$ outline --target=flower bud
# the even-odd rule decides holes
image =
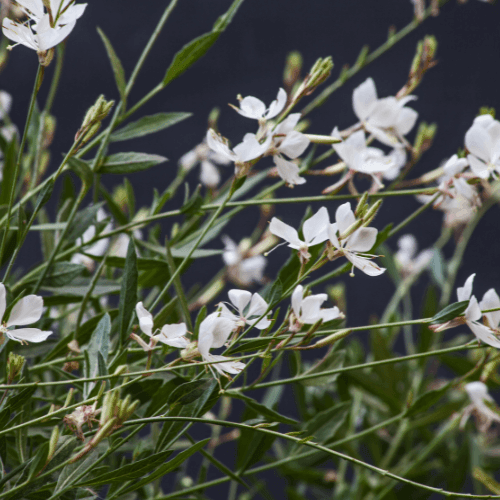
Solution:
[[[330,76],[332,70],[334,65],[331,56],[323,59],[319,58],[314,65],[305,81],[307,81],[306,87],[304,90],[306,95],[311,93]]]
[[[11,384],[16,377],[18,376],[21,371],[25,361],[25,359],[23,356],[15,354],[12,352],[10,352],[8,357],[7,364],[7,384]]]
[[[105,119],[111,110],[114,104],[114,101],[106,101],[103,95],[100,95],[94,105],[90,107],[86,114],[81,126],[77,132],[75,137],[75,141],[81,139],[82,143],[83,144],[87,142],[96,134],[100,127],[101,121]]]
[[[363,219],[358,219],[352,224],[347,228],[345,232],[339,235],[339,240],[343,240],[350,236],[352,234],[363,225],[364,225],[364,223]]]
[[[437,131],[437,124],[428,124],[424,122],[421,122],[417,131],[417,132],[413,148],[413,154],[416,159],[420,158],[421,155],[431,147],[434,137]]]
[[[382,204],[383,200],[379,199],[367,210],[363,218],[363,224],[365,227],[371,224]]]
[[[314,347],[322,347],[327,345],[332,344],[346,337],[347,336],[351,333],[352,333],[352,329],[344,329],[330,335],[320,340],[314,344]]]
[[[356,208],[354,213],[356,218],[362,218],[366,211],[369,207],[367,203],[368,196],[368,192],[364,192],[360,199],[359,200]]]
[[[198,345],[196,341],[193,341],[184,349],[180,352],[180,357],[184,360],[188,361],[198,356],[199,356]]]
[[[55,453],[60,434],[58,425],[57,426],[53,428],[49,442],[49,449],[46,462],[47,463],[50,461],[54,454]]]
[[[293,52],[288,53],[283,76],[283,80],[284,86],[288,89],[292,89],[295,84],[299,78],[303,63],[303,59],[299,51],[293,51]]]
[[[332,302],[338,306],[341,311],[346,311],[347,308],[346,303],[346,288],[344,282],[339,282],[339,283],[327,287],[326,290],[327,293]]]
[[[208,128],[211,129],[217,130],[217,124],[220,114],[220,108],[216,107],[214,107],[210,112],[210,113],[208,117]]]

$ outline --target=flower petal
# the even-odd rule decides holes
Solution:
[[[334,224],[330,224],[327,230],[327,233],[330,241],[334,247],[338,249],[342,247],[337,237],[337,235],[338,227],[336,223],[332,223]]]
[[[43,301],[42,297],[34,295],[29,295],[24,297],[14,305],[7,322],[7,326],[22,325],[26,325],[34,323],[40,319],[43,309]]]
[[[219,184],[221,179],[219,171],[217,167],[211,162],[207,160],[201,161],[200,181],[203,185],[211,188],[215,188]]]
[[[153,322],[153,317],[151,313],[145,309],[142,302],[138,302],[136,306],[136,313],[138,318],[141,331],[150,337],[152,336]]]
[[[211,150],[218,154],[219,154],[231,161],[237,161],[238,159],[237,155],[230,150],[228,146],[224,143],[222,139],[213,129],[208,129],[206,136],[206,141]]]
[[[45,341],[53,332],[51,331],[43,331],[39,329],[35,328],[24,328],[22,329],[12,330],[8,330],[6,333],[9,338],[13,340],[20,341],[32,342],[37,343]]]
[[[277,155],[276,154],[273,158],[279,174],[282,179],[289,185],[299,185],[304,183],[307,181],[302,177],[300,177],[299,172],[300,170],[298,166],[294,163],[286,160]]]
[[[324,309],[320,310],[320,316],[324,323],[331,321],[340,317],[340,312],[339,308],[336,306],[332,308]]]
[[[398,133],[402,136],[406,135],[411,131],[415,124],[418,117],[418,112],[411,108],[403,107],[400,111],[397,119],[395,127]]]
[[[301,308],[303,297],[303,286],[301,285],[297,285],[297,286],[292,294],[291,299],[291,301],[292,309],[296,317],[299,318],[301,314]]]
[[[474,279],[476,274],[474,273],[469,276],[465,282],[464,286],[462,287],[457,288],[457,297],[459,302],[463,301],[468,300],[471,298],[473,282]]]
[[[241,115],[248,118],[260,120],[263,117],[266,110],[265,104],[259,99],[252,96],[248,96],[241,100],[239,104],[240,108],[237,112]]]
[[[229,298],[232,303],[236,308],[242,317],[244,315],[243,312],[246,306],[249,304],[252,297],[252,293],[245,290],[231,289],[228,293]]]
[[[348,239],[346,245],[346,249],[357,252],[368,252],[372,248],[375,243],[377,237],[378,231],[376,228],[368,227],[362,227],[355,231]]]
[[[224,360],[228,360],[231,359],[220,355],[210,355],[210,361],[215,361],[218,363],[213,364],[212,367],[222,374],[227,373],[233,374],[237,374],[241,372],[246,366],[244,363],[235,361],[228,361],[224,362]]]
[[[470,299],[469,304],[464,314],[467,321],[477,321],[481,319],[482,315],[481,309],[475,296],[472,296]]]
[[[355,216],[352,210],[349,202],[346,202],[338,207],[336,211],[336,216],[335,214],[336,220],[337,228],[340,234],[346,231],[356,221]]]
[[[366,257],[362,257],[351,252],[346,252],[345,255],[348,260],[352,262],[353,265],[362,271],[366,274],[370,276],[377,276],[382,274],[385,272],[385,268],[381,268],[375,263]]]
[[[353,91],[352,100],[353,109],[357,117],[362,121],[366,120],[370,114],[377,101],[377,94],[374,82],[372,78],[367,79]]]
[[[293,228],[275,217],[273,217],[269,226],[269,229],[271,233],[287,241],[290,247],[295,249],[299,249],[303,242],[299,239],[297,231]]]
[[[265,116],[266,119],[270,119],[278,115],[282,111],[285,106],[287,100],[287,96],[286,91],[281,87],[278,92],[276,100],[272,101],[267,112]]]
[[[321,243],[328,239],[328,235],[327,231],[330,224],[329,214],[325,207],[321,207],[315,214],[304,222],[302,229],[305,241],[310,246]]]
[[[478,177],[482,179],[487,179],[490,175],[490,169],[488,165],[473,155],[468,155],[467,158],[471,169],[474,174]]]
[[[318,294],[316,295],[311,295],[303,299],[301,309],[301,315],[300,320],[305,324],[313,324],[322,319],[320,308],[321,306],[328,298],[326,294]]]
[[[467,324],[471,330],[478,339],[484,343],[493,347],[500,348],[500,341],[494,334],[492,330],[484,325],[471,321],[467,321]]]
[[[278,149],[280,152],[288,156],[290,159],[294,159],[300,156],[307,148],[310,142],[307,136],[297,131],[290,131],[281,143]]]
[[[187,327],[185,323],[178,324],[167,324],[163,326],[160,333],[169,339],[172,339],[182,337],[187,334]]]
[[[16,23],[8,18],[3,19],[2,27],[3,27],[2,31],[5,37],[15,42],[23,45],[33,50],[38,50],[38,45],[33,33],[29,27]]]
[[[5,312],[6,306],[6,291],[5,287],[2,282],[1,284],[0,282],[0,323],[2,320]]]
[[[265,153],[268,149],[271,144],[272,138],[273,137],[269,136],[262,145],[257,139],[256,135],[251,133],[247,133],[244,137],[242,142],[233,148],[234,152],[238,156],[238,160],[243,162],[250,161],[257,158]]]
[[[482,126],[475,124],[465,133],[465,145],[470,152],[477,157],[486,162],[490,162],[491,153],[493,146],[491,138],[487,131]]]
[[[254,293],[251,300],[249,308],[247,313],[247,317],[257,316],[259,317],[263,315],[267,311],[268,307],[267,303],[258,293]]]
[[[483,298],[479,304],[482,311],[490,309],[500,308],[500,299],[498,295],[495,290],[491,288],[484,294]],[[487,317],[490,328],[497,328],[500,322],[500,310],[487,313],[482,313]]]
[[[51,28],[45,31],[37,33],[36,37],[38,44],[40,50],[48,50],[56,46],[64,40],[71,32],[75,26],[76,20],[64,26],[56,28]]]
[[[385,128],[393,127],[396,125],[401,109],[396,98],[391,96],[383,99],[379,99],[373,108],[368,119],[369,123],[374,127]]]

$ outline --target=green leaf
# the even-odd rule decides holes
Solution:
[[[332,439],[337,431],[346,419],[352,406],[352,402],[349,401],[340,403],[332,407],[314,414],[313,418],[304,423],[303,430],[305,436],[314,436],[319,443],[325,443]]]
[[[189,198],[189,188],[187,182],[185,185],[186,189],[184,202],[180,209],[180,212],[189,216],[192,216],[200,213],[200,209],[203,204],[204,200],[200,194],[201,190],[201,184],[198,184],[193,195]]]
[[[131,123],[116,131],[111,136],[111,141],[118,142],[145,136],[154,133],[158,132],[176,124],[192,116],[192,113],[176,112],[164,112],[144,117],[136,121]]]
[[[164,157],[159,155],[155,155],[144,153],[126,152],[128,153],[119,153],[106,157],[103,163],[99,169],[99,174],[128,174],[145,170],[162,163],[169,161]]]
[[[2,171],[3,175],[1,182],[0,197],[0,205],[8,205],[12,188],[17,179],[14,178],[15,167],[17,159],[17,149],[16,136],[14,136],[10,142],[4,154],[3,165]]]
[[[440,286],[441,288],[445,285],[446,279],[445,273],[446,269],[446,265],[443,256],[442,252],[438,249],[434,249],[432,258],[429,265],[432,277],[436,284]]]
[[[2,410],[0,413],[0,429],[2,429],[7,425],[12,414],[14,412],[30,401],[37,388],[35,387],[29,387],[20,390],[16,393],[11,392],[2,405]]]
[[[299,423],[296,420],[282,415],[274,410],[273,410],[249,397],[242,394],[234,393],[230,393],[231,397],[244,401],[249,408],[262,415],[270,422],[278,422],[290,425],[295,425]]]
[[[246,470],[246,469],[260,460],[271,447],[276,438],[276,436],[264,434],[252,429],[242,429],[238,441],[236,466],[240,474]],[[244,423],[251,425],[262,423],[261,419],[255,419]],[[277,429],[278,423],[270,426],[272,428]]]
[[[327,356],[317,365],[303,373],[302,375],[319,374],[326,371],[334,370],[340,368],[344,365],[345,357],[345,351],[333,351]],[[301,380],[300,383],[307,386],[323,386],[327,384],[330,384],[338,377],[339,373],[331,375],[320,376],[311,379]]]
[[[87,350],[89,357],[89,376],[94,377],[100,375],[99,362],[99,355],[101,355],[101,363],[104,362],[104,367],[106,367],[106,362],[108,358],[110,340],[111,324],[111,320],[109,314],[106,313],[99,322],[93,333]],[[95,382],[90,382],[87,387],[86,395],[90,394],[92,388],[96,385]]]
[[[171,407],[177,405],[185,405],[193,402],[200,398],[212,385],[213,381],[214,380],[206,378],[185,383],[173,390],[168,399],[168,403]]]
[[[154,454],[146,458],[129,464],[112,471],[90,479],[89,480],[79,484],[79,486],[84,485],[91,485],[96,486],[118,481],[123,482],[137,479],[151,471],[158,466],[164,463],[167,458],[173,453],[169,450],[155,454]]]
[[[93,182],[93,174],[88,162],[74,157],[70,157],[67,162],[67,166],[68,166],[70,170],[74,171],[82,181],[87,188],[91,186]]]
[[[103,206],[103,203],[97,203],[86,208],[78,212],[74,218],[72,223],[66,234],[66,240],[69,242],[74,243],[77,238],[81,237],[86,230],[94,223],[96,222],[97,213],[99,209]]]
[[[120,341],[124,342],[129,332],[128,330],[130,323],[137,301],[137,291],[138,277],[137,256],[133,239],[130,239],[127,251],[125,266],[122,279],[122,285],[120,294],[119,309]]]
[[[116,84],[122,101],[126,101],[126,86],[125,73],[122,64],[115,51],[111,43],[102,30],[97,26],[97,31],[103,42],[106,49],[107,54],[110,61],[113,72],[115,79]]]
[[[43,287],[58,287],[66,285],[78,276],[86,269],[84,265],[80,264],[65,261],[61,262],[57,262],[53,264],[43,281]],[[33,281],[38,278],[36,274],[31,281]]]
[[[214,25],[213,30],[196,38],[184,46],[175,56],[166,73],[162,83],[165,86],[181,75],[193,64],[204,55],[217,40],[222,33],[232,20],[236,12],[243,2],[243,0],[235,0],[226,13],[219,18]]]
[[[449,389],[451,384],[447,384],[439,389],[430,391],[418,397],[405,413],[405,417],[409,418],[414,416],[429,409],[435,404],[446,394]]]
[[[59,476],[56,487],[53,494],[60,492],[66,488],[72,485],[72,483],[78,476],[80,474],[97,460],[99,454],[95,453],[91,453],[87,457],[74,463],[66,465],[62,470]]]
[[[120,493],[122,496],[141,487],[150,483],[177,468],[187,459],[206,445],[210,441],[210,437],[193,445],[180,453],[174,458],[159,468],[156,471],[140,481],[130,486]]]
[[[458,317],[465,312],[469,304],[468,300],[463,301],[450,304],[438,313],[432,318],[431,324],[439,324],[444,323]]]

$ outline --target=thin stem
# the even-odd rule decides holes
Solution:
[[[43,68],[40,64],[38,67],[34,85],[28,110],[27,119],[25,125],[16,163],[13,177],[6,217],[6,226],[4,230],[0,247],[0,262],[2,261],[6,242],[9,231],[10,224],[14,199],[19,173],[20,165],[26,142],[30,123],[35,105],[36,99],[43,75]]]

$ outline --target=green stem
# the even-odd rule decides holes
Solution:
[[[43,69],[40,64],[38,67],[34,85],[28,110],[27,118],[21,142],[18,153],[18,157],[16,162],[7,210],[5,227],[0,247],[0,262],[2,261],[11,220],[12,210],[19,173],[20,166],[27,138],[29,127],[36,101],[36,99],[43,75]]]

